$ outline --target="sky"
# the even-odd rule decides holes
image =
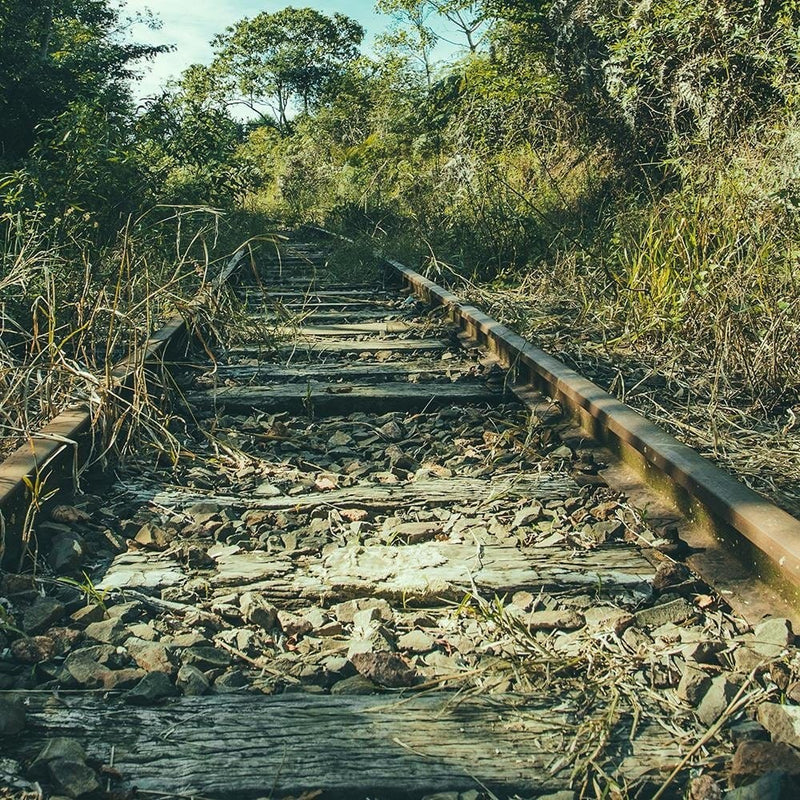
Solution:
[[[372,48],[376,34],[385,31],[392,21],[390,17],[374,12],[374,0],[263,0],[256,2],[249,0],[125,0],[125,11],[129,14],[150,10],[162,21],[161,30],[151,30],[143,25],[133,25],[130,38],[144,43],[175,45],[175,51],[159,55],[153,62],[142,65],[140,69],[144,74],[133,90],[137,99],[152,96],[168,79],[178,77],[187,66],[194,63],[209,63],[212,56],[210,42],[214,35],[245,16],[251,17],[263,11],[275,12],[289,5],[314,8],[328,14],[339,11],[356,19],[366,29],[365,48],[368,53]]]

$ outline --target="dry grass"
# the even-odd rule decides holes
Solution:
[[[151,378],[162,378],[144,370],[145,343],[149,334],[176,312],[193,318],[202,310],[195,301],[230,255],[219,243],[219,214],[208,209],[158,208],[128,223],[113,248],[92,248],[86,241],[52,245],[53,232],[5,217],[0,280],[6,302],[3,309],[0,363],[0,454],[6,454],[63,409],[78,402],[89,405],[104,433],[103,448],[114,446],[123,452],[133,432],[144,433],[154,442],[164,442],[165,426],[158,418],[159,394]],[[124,361],[131,375],[132,390],[122,392],[112,366]],[[114,397],[113,407],[104,401]]]

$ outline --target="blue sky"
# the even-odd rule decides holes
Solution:
[[[162,29],[153,31],[137,24],[131,31],[132,38],[142,42],[175,45],[175,51],[161,55],[153,63],[142,66],[143,76],[134,90],[137,97],[146,97],[156,92],[168,79],[176,77],[191,63],[208,63],[213,55],[209,43],[213,36],[244,16],[251,17],[263,11],[273,12],[290,5],[315,8],[326,13],[340,12],[357,19],[366,30],[365,49],[370,52],[376,34],[383,32],[391,25],[391,18],[374,11],[374,0],[263,0],[259,3],[248,0],[125,0],[125,10],[130,13],[150,10],[161,19]]]

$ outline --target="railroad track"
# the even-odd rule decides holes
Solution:
[[[356,281],[343,276],[324,241],[291,241],[241,275],[236,290],[245,313],[236,344],[196,353],[175,377],[181,456],[174,465],[145,454],[119,468],[108,486],[56,508],[36,528],[42,555],[36,574],[3,573],[0,635],[0,777],[11,796],[65,796],[239,798],[376,798],[683,797],[694,778],[694,799],[717,797],[701,781],[747,783],[771,763],[793,775],[792,749],[764,741],[764,727],[777,730],[800,694],[791,622],[776,617],[754,631],[681,561],[688,549],[676,535],[679,515],[666,507],[646,515],[608,483],[612,453],[586,437],[553,401],[530,386],[512,391],[515,376],[450,320],[446,308],[432,309],[379,271]]]

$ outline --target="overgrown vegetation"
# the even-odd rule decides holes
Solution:
[[[126,81],[134,65],[158,52],[152,47],[121,44],[124,22],[105,0],[61,0],[46,11],[12,0],[0,0],[2,32],[13,44],[0,57],[4,234],[3,274],[5,310],[4,359],[14,361],[7,344],[48,306],[60,307],[64,332],[87,314],[71,301],[53,303],[46,280],[95,308],[117,280],[132,230],[145,237],[159,265],[125,303],[131,309],[159,283],[175,288],[164,240],[145,211],[158,203],[195,204],[290,223],[314,221],[358,237],[479,295],[494,311],[701,447],[769,491],[784,488],[784,502],[794,508],[788,479],[798,455],[800,293],[798,287],[800,8],[796,0],[649,0],[611,3],[592,0],[380,0],[388,25],[373,55],[363,54],[361,26],[342,14],[328,16],[309,9],[287,9],[235,22],[215,38],[213,63],[191,66],[179,81],[134,114]],[[755,434],[768,460],[751,464]],[[52,266],[13,271],[34,254],[33,262]],[[204,248],[183,250],[186,267]]]

